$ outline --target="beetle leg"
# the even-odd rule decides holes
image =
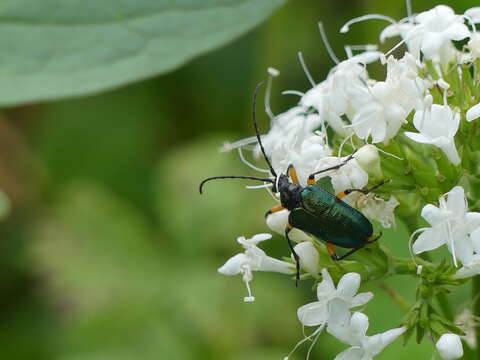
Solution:
[[[352,159],[353,159],[353,156],[357,150],[356,149],[353,153],[348,156],[345,160],[338,164],[334,166],[329,167],[313,173],[309,176],[309,180],[311,177],[314,181],[314,176],[323,172],[325,172],[338,169],[345,165]]]
[[[366,243],[366,244],[370,244],[375,242],[381,238],[382,234],[382,233],[381,231],[378,235],[372,238],[373,237],[368,238],[367,242]]]
[[[265,213],[265,218],[269,216],[267,215],[281,211],[285,209],[282,205],[279,205],[269,210]]]
[[[341,260],[351,255],[357,251],[363,248],[367,245],[376,242],[382,235],[381,231],[377,236],[373,237],[369,237],[365,244],[363,246],[356,248],[353,249],[349,251],[345,254],[335,260]]]
[[[299,180],[295,169],[293,165],[291,164],[290,164],[287,169],[287,172],[290,177],[292,181],[293,182],[298,184],[299,182]]]
[[[338,256],[337,256],[335,248],[333,243],[327,242],[326,245],[327,251],[332,259],[333,260],[335,261],[338,260]]]
[[[347,195],[353,192],[360,192],[364,194],[365,195],[378,188],[388,182],[390,180],[386,179],[388,180],[383,180],[379,183],[368,189],[346,189],[345,191],[341,192],[336,195],[337,198],[341,199]]]
[[[339,257],[336,258],[337,261],[342,260],[349,256],[353,254],[364,247],[365,246],[360,246],[362,247],[355,248],[349,251],[343,255]]]
[[[295,251],[291,240],[288,235],[289,233],[293,228],[293,226],[289,224],[288,223],[285,229],[285,234],[288,244],[296,262],[296,286],[298,286],[298,282],[300,278],[300,261],[299,257]]]

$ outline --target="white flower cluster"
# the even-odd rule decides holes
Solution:
[[[302,325],[317,328],[311,335],[299,342],[292,352],[303,342],[313,339],[310,351],[323,329],[350,347],[336,356],[335,360],[370,360],[398,337],[406,331],[406,327],[400,327],[372,336],[366,335],[369,324],[368,316],[360,312],[351,313],[351,309],[364,305],[373,298],[373,294],[369,292],[357,294],[361,280],[359,273],[347,273],[341,278],[336,288],[328,270],[322,269],[322,280],[317,287],[317,295],[318,301],[301,306],[297,312],[298,318]]]
[[[300,97],[296,106],[279,115],[273,114],[268,103],[273,77],[278,76],[278,71],[269,68],[265,110],[271,119],[271,129],[261,138],[266,154],[276,174],[285,174],[290,165],[295,167],[300,185],[305,186],[310,175],[339,164],[344,166],[318,174],[316,180],[329,176],[335,193],[340,193],[348,189],[362,189],[385,178],[380,155],[390,156],[399,161],[403,159],[384,150],[399,139],[422,162],[422,152],[436,148],[435,154],[444,155],[441,161],[451,169],[459,169],[468,155],[459,145],[458,132],[480,116],[480,105],[475,97],[475,84],[469,98],[461,103],[454,99],[452,73],[463,87],[462,76],[471,76],[469,66],[475,63],[475,72],[480,64],[480,36],[474,24],[480,23],[480,7],[467,10],[464,15],[458,15],[448,6],[440,5],[432,9],[397,21],[383,15],[367,15],[350,21],[342,27],[341,32],[347,32],[352,24],[369,19],[387,20],[391,23],[379,34],[380,42],[398,35],[402,40],[390,51],[383,53],[375,46],[355,47],[364,51],[356,55],[347,47],[347,59],[339,62],[326,41],[322,26],[320,30],[328,51],[336,64],[323,81],[316,84],[300,58],[306,74],[313,86],[307,92],[289,91]],[[295,248],[303,271],[313,279],[322,279],[317,288],[317,301],[298,308],[298,317],[303,326],[316,326],[316,330],[297,344],[313,340],[312,347],[323,329],[350,347],[337,356],[338,360],[370,360],[407,329],[403,326],[372,336],[366,335],[369,323],[367,315],[351,309],[365,304],[373,297],[371,293],[357,293],[360,285],[360,275],[352,272],[345,274],[335,286],[329,273],[319,261],[317,243],[299,229],[293,229],[289,236],[298,243]],[[456,186],[438,199],[438,205],[426,204],[420,214],[431,225],[414,231],[411,240],[418,236],[411,248],[414,255],[446,245],[452,256],[454,265],[462,264],[453,277],[457,280],[480,274],[480,212],[469,212],[464,187]],[[248,290],[246,301],[253,301],[250,285],[254,271],[271,271],[291,275],[296,272],[293,262],[274,259],[257,247],[258,243],[271,238],[270,234],[258,234],[250,239],[238,238],[245,251],[232,257],[218,271],[226,275],[241,274]],[[398,198],[352,192],[344,200],[386,228],[394,224],[395,210],[399,204]],[[445,359],[455,359],[464,355],[459,335],[437,333],[436,350]],[[265,221],[270,229],[283,235],[290,212],[285,209],[271,213]],[[242,149],[251,149],[256,156],[261,154],[257,138],[252,137],[229,145],[229,149],[238,147],[243,161],[254,170],[270,173],[251,164],[242,156]],[[383,80],[371,78],[366,65],[377,61],[384,65],[386,74]],[[389,54],[403,44],[409,49],[399,59]],[[342,151],[345,146],[356,151],[352,158]],[[444,177],[439,169],[426,176]],[[459,50],[454,42],[465,40],[463,48]],[[456,183],[434,194],[436,198]],[[420,189],[414,181],[409,189]],[[428,188],[418,192],[428,194]]]

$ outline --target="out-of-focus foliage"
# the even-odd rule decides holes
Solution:
[[[2,2],[0,9],[0,72],[2,80],[0,87],[0,105],[10,105],[89,94],[160,74],[178,67],[193,57],[211,50],[237,37],[257,25],[285,0],[172,0],[129,0],[125,1],[69,0],[16,0]]]
[[[223,142],[253,135],[250,119],[251,93],[256,83],[264,79],[266,66],[274,66],[282,72],[275,81],[274,94],[286,89],[307,89],[308,83],[296,61],[296,51],[302,50],[312,74],[318,82],[332,65],[324,51],[317,32],[316,21],[324,21],[335,51],[340,54],[344,44],[373,42],[380,26],[377,22],[358,24],[348,38],[335,32],[347,19],[367,13],[382,13],[399,18],[405,14],[402,2],[368,1],[343,2],[304,0],[289,3],[257,30],[225,48],[198,59],[174,73],[99,96],[7,110],[0,121],[0,185],[12,198],[12,215],[1,223],[0,260],[0,359],[19,360],[113,360],[154,359],[205,360],[282,359],[302,336],[302,329],[296,318],[296,307],[315,300],[307,283],[297,288],[288,278],[275,274],[255,274],[253,290],[257,300],[252,305],[241,302],[246,292],[240,278],[220,276],[215,270],[240,249],[234,238],[267,231],[262,214],[275,203],[264,190],[245,190],[246,182],[239,180],[213,182],[206,185],[204,195],[198,195],[198,185],[203,177],[226,174],[251,174],[234,153],[217,153]],[[374,283],[376,297],[364,310],[373,319],[368,332],[372,334],[397,326],[403,314]],[[405,350],[399,340],[380,355],[379,359],[429,359],[434,346],[425,342],[420,346],[411,342]],[[381,241],[394,253],[407,257],[408,234],[399,223],[396,228],[384,233]],[[312,354],[312,359],[331,359],[345,347],[324,334]],[[279,257],[288,254],[285,238],[276,234],[264,247],[268,253]],[[417,285],[399,277],[390,280],[389,285],[411,300]],[[271,105],[276,113],[294,103],[295,98],[275,95]],[[432,1],[414,1],[414,9],[418,11],[437,5]],[[471,1],[450,2],[460,12],[476,4]],[[468,289],[451,303],[466,302]],[[292,359],[303,359],[306,351],[298,351]],[[267,128],[267,119],[259,113],[262,128]]]

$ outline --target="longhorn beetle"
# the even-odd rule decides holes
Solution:
[[[267,156],[259,134],[255,111],[257,94],[262,83],[256,87],[253,97],[252,121],[259,146],[273,177],[265,178],[250,176],[242,176],[232,175],[208,177],[199,184],[199,191],[201,195],[205,182],[216,179],[248,179],[271,183],[273,193],[280,193],[281,204],[268,211],[265,216],[286,209],[290,211],[285,231],[285,236],[296,263],[296,279],[299,280],[300,266],[300,260],[293,247],[289,234],[292,229],[297,228],[324,241],[328,252],[333,260],[341,260],[380,238],[381,233],[377,236],[373,236],[373,228],[371,222],[360,212],[341,200],[345,196],[353,192],[360,192],[366,194],[384,184],[384,181],[369,189],[348,189],[335,196],[322,188],[315,183],[315,175],[340,168],[353,158],[353,153],[342,162],[337,165],[326,168],[311,174],[308,178],[306,187],[300,186],[294,166],[290,165],[285,174],[277,175]],[[335,246],[352,249],[338,258],[335,250]]]

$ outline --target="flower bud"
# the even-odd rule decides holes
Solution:
[[[436,344],[436,348],[439,354],[443,359],[448,360],[461,358],[463,355],[463,349],[461,341],[459,336],[454,334],[448,333],[444,333],[439,339]]]
[[[273,231],[277,232],[278,234],[285,235],[285,229],[288,222],[289,211],[287,209],[270,214],[266,218],[266,223],[269,228]],[[294,228],[289,234],[289,236],[293,241],[298,242],[306,241],[310,240],[310,237],[302,231],[298,229]]]
[[[319,258],[319,254],[318,252],[312,243],[308,241],[305,241],[298,244],[294,247],[295,252],[296,252],[300,259],[300,266],[312,275],[315,276],[320,272]]]
[[[376,147],[369,144],[362,147],[355,153],[354,157],[363,170],[377,178],[382,178],[383,176],[382,170],[381,170],[379,153]]]

